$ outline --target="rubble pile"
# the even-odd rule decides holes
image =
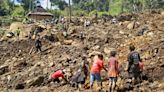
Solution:
[[[42,38],[43,49],[43,53],[34,53],[34,40],[22,39],[18,41],[11,42],[1,42],[0,49],[0,90],[4,92],[12,91],[13,92],[20,90],[36,92],[67,92],[76,91],[76,89],[71,87],[68,85],[47,84],[48,78],[56,69],[65,68],[70,71],[70,77],[79,67],[83,56],[86,56],[88,61],[91,66],[92,62],[92,56],[98,53],[102,53],[105,58],[105,64],[107,64],[109,56],[109,52],[114,49],[118,52],[118,56],[119,62],[123,68],[122,71],[125,71],[127,62],[128,48],[130,44],[134,44],[141,56],[145,65],[144,75],[146,75],[144,81],[140,84],[133,86],[128,85],[126,82],[126,78],[124,79],[119,78],[118,83],[119,89],[121,92],[130,91],[135,91],[137,90],[145,92],[155,92],[153,91],[162,92],[164,89],[164,61],[164,21],[163,10],[161,13],[157,12],[156,13],[148,12],[137,14],[121,15],[117,17],[118,21],[114,24],[111,24],[111,21],[107,21],[102,24],[100,23],[96,24],[92,23],[89,27],[83,27],[83,25],[71,25],[68,30],[68,35],[66,38],[58,31],[52,31],[54,38],[59,39],[52,42]],[[103,81],[103,89],[104,91],[108,90],[108,81]],[[80,39],[81,31],[84,35],[84,39]],[[89,88],[84,90],[87,92],[90,92]],[[86,84],[88,85],[90,79],[88,79]],[[123,78],[128,74],[124,73]]]

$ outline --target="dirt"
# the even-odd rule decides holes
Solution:
[[[123,73],[118,81],[118,92],[134,92],[138,90],[142,92],[162,92],[164,89],[164,61],[163,63],[164,57],[164,18],[162,13],[157,13],[146,12],[138,14],[124,14],[119,17],[120,22],[116,24],[111,24],[111,22],[107,21],[104,23],[101,22],[97,24],[93,23],[85,29],[82,25],[74,26],[70,26],[70,30],[68,32],[68,38],[59,37],[63,35],[56,35],[58,34],[62,34],[58,31],[52,32],[54,37],[59,39],[52,42],[45,39],[42,40],[43,48],[42,47],[43,53],[35,53],[33,48],[34,44],[34,40],[29,40],[26,38],[19,39],[18,41],[6,41],[0,42],[0,90],[3,92],[18,92],[22,91],[29,92],[74,92],[79,91],[77,89],[72,87],[68,84],[59,84],[61,85],[53,84],[45,84],[51,74],[57,69],[62,68],[70,69],[71,71],[70,75],[75,72],[79,67],[82,60],[82,55],[87,55],[87,59],[91,66],[92,62],[91,57],[88,56],[97,52],[101,52],[105,58],[105,64],[107,64],[108,59],[110,50],[115,49],[118,53],[118,57],[120,65],[121,63]],[[134,44],[136,46],[136,50],[140,53],[142,58],[145,65],[144,74],[145,72],[146,77],[142,83],[134,86],[129,85],[126,81],[126,77],[127,75],[125,71],[127,61],[128,47],[130,44]],[[106,80],[107,76],[103,70],[102,75],[104,80],[103,83],[103,91],[108,91],[108,81]],[[141,36],[137,36],[138,32],[143,28],[147,28]],[[84,38],[82,41],[80,38],[80,34],[81,30],[84,34]],[[87,92],[91,92],[91,89],[85,89],[81,91]],[[86,84],[89,87],[89,77]],[[97,91],[99,87],[95,86],[95,90]],[[133,27],[127,27],[130,23]],[[46,34],[48,32],[43,32],[44,33]]]

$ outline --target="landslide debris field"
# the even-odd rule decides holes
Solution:
[[[93,22],[88,28],[84,29],[83,25],[76,25],[72,23],[68,31],[68,37],[64,38],[62,34],[58,31],[52,31],[53,36],[56,40],[54,42],[44,39],[42,41],[44,51],[41,53],[34,53],[33,48],[34,44],[34,40],[29,40],[26,38],[21,38],[18,40],[11,40],[11,39],[0,42],[0,91],[3,92],[76,92],[78,89],[71,87],[67,83],[65,86],[64,82],[59,85],[51,83],[49,84],[46,83],[49,77],[53,72],[56,69],[63,67],[70,70],[70,75],[77,71],[79,67],[82,60],[81,56],[87,56],[87,61],[92,65],[92,55],[101,52],[104,56],[106,65],[109,57],[109,53],[112,49],[116,49],[118,53],[117,56],[122,67],[121,76],[118,80],[118,84],[119,88],[118,91],[123,92],[163,92],[164,88],[164,25],[164,11],[153,11],[151,12],[146,12],[138,14],[123,14],[117,17],[119,22],[115,24],[111,24],[111,21],[107,21],[105,22],[101,21],[97,24]],[[144,73],[146,75],[143,82],[140,84],[133,86],[127,83],[126,79],[128,74],[125,72],[127,60],[128,48],[129,44],[134,44],[141,55],[142,58],[145,65]],[[107,73],[103,71],[102,73],[103,83],[103,91],[106,92],[108,89],[108,80],[104,80],[107,78]],[[79,39],[81,30],[84,34],[84,40]],[[86,88],[81,92],[91,92],[91,90]],[[89,87],[89,77],[85,85]],[[47,35],[46,32],[42,32],[41,35]],[[96,84],[94,89],[97,90]]]

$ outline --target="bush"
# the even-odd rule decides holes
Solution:
[[[5,17],[0,17],[0,26],[8,26],[12,23],[12,19],[8,16],[3,16]]]
[[[60,10],[54,9],[56,10],[49,10],[49,12],[51,12],[54,16],[58,18],[58,17],[62,15],[61,10]]]
[[[91,16],[95,15],[97,11],[95,9],[93,12],[92,10],[89,14],[89,16]]]
[[[0,37],[4,35],[5,34],[5,30],[4,29],[0,29]]]
[[[23,17],[25,12],[25,11],[22,6],[16,6],[16,7],[12,13],[12,16],[15,17]]]
[[[106,15],[110,15],[110,13],[108,12],[98,12],[98,15],[101,16]]]
[[[75,16],[81,16],[82,15],[87,16],[88,15],[87,12],[86,12],[82,10],[73,10],[72,15]]]

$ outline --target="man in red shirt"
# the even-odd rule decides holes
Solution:
[[[97,80],[97,81],[101,86],[102,89],[102,84],[101,77],[100,73],[103,68],[106,72],[107,71],[104,67],[103,59],[103,55],[99,54],[98,57],[99,58],[94,59],[93,65],[92,65],[91,69],[90,82],[90,86],[92,89],[94,81]]]
[[[67,79],[65,77],[65,70],[58,70],[54,72],[51,76],[51,80],[49,81],[51,81],[59,83],[60,82],[59,78],[61,78],[65,80],[67,83]]]

